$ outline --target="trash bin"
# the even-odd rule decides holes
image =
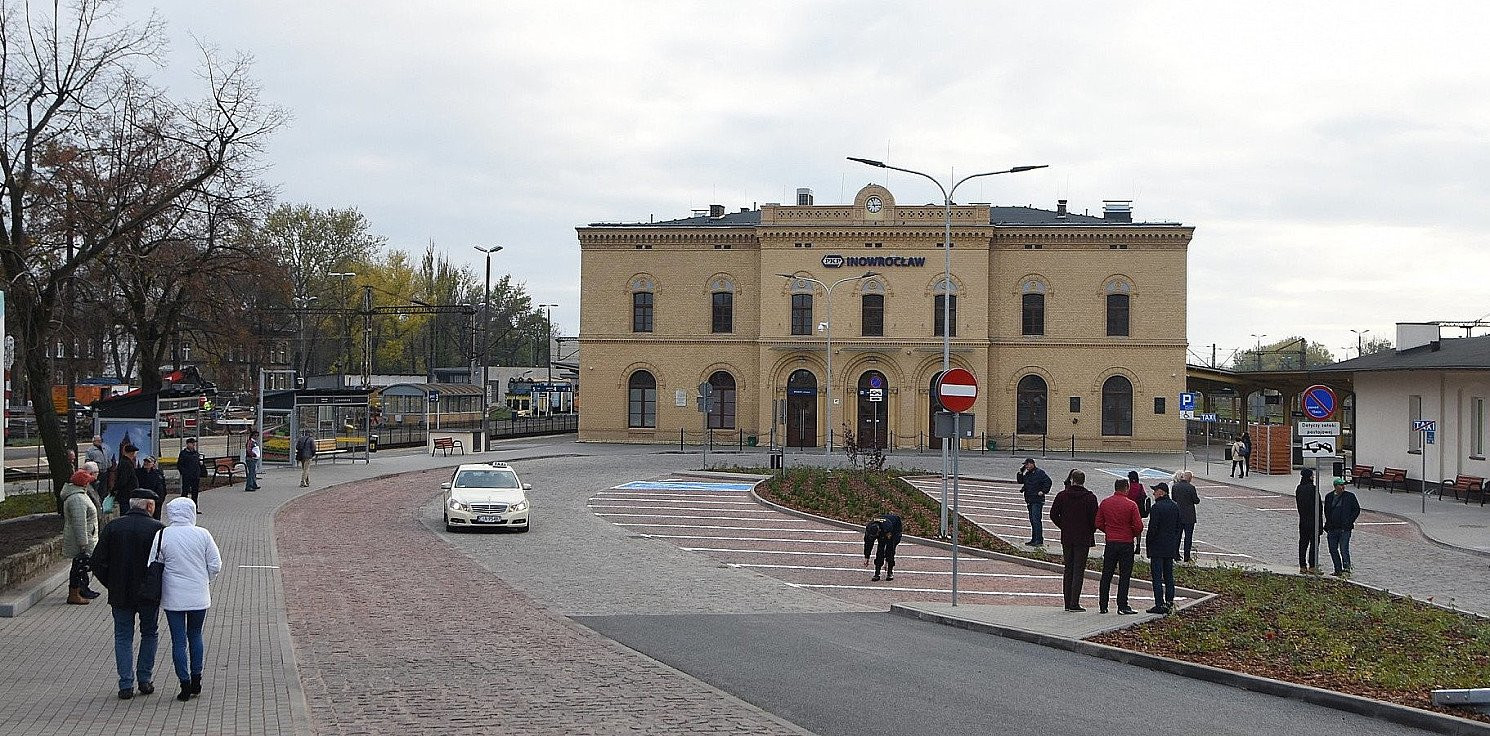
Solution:
[[[470,447],[473,448],[473,451],[483,452],[487,449],[483,443],[483,432],[480,430],[473,430]]]
[[[750,435],[746,437],[746,444],[750,447],[754,447],[758,446],[758,437],[754,435]]]
[[[780,449],[773,449],[770,453],[770,469],[775,470],[784,469],[784,451]]]
[[[1338,461],[1332,464],[1333,476],[1337,478],[1345,478],[1345,463]]]
[[[992,451],[996,451],[998,448],[996,439],[989,439],[986,444],[987,450]]]
[[[377,449],[378,435],[376,434],[370,434],[368,444],[368,452],[376,452],[378,448]]]

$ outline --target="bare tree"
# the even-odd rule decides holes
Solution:
[[[142,24],[119,24],[113,15],[117,0],[78,0],[70,5],[0,0],[0,255],[0,277],[4,280],[21,371],[33,406],[56,490],[70,472],[64,439],[49,397],[53,364],[46,348],[55,329],[59,302],[67,284],[87,268],[145,241],[144,233],[163,213],[229,172],[249,169],[261,141],[282,123],[283,114],[260,103],[244,57],[223,64],[216,53],[205,48],[202,78],[208,88],[204,99],[183,105],[147,89],[138,67],[156,62],[163,45],[162,25],[156,17]]]

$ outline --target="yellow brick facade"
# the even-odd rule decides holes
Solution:
[[[935,333],[934,304],[944,275],[943,206],[897,205],[889,189],[869,184],[845,205],[777,205],[648,224],[595,224],[578,228],[582,259],[580,440],[677,443],[681,429],[691,444],[702,438],[704,419],[695,406],[698,385],[720,375],[720,386],[734,385],[734,415],[716,415],[715,442],[735,442],[742,433],[766,444],[773,431],[773,400],[783,399],[791,410],[788,422],[774,424],[777,443],[822,447],[830,407],[835,447],[844,428],[898,449],[931,445],[931,381],[942,366],[942,338]],[[978,432],[1005,445],[1020,428],[1019,445],[1095,450],[1179,450],[1184,438],[1175,398],[1185,387],[1186,313],[1186,253],[1194,228],[1173,223],[1137,223],[1064,213],[1064,204],[1056,211],[965,204],[952,207],[951,275],[956,308],[951,363],[977,375],[981,391],[974,410]],[[1031,374],[1045,381],[1043,424],[1034,409],[1020,426],[1018,387]],[[1126,295],[1130,314],[1128,336],[1108,336],[1108,294]],[[825,330],[829,309],[825,290],[805,277],[829,284],[869,272],[875,277],[841,282],[831,291],[832,386],[826,390]],[[1024,294],[1044,294],[1043,334],[1024,335]],[[793,294],[811,295],[810,335],[792,335]],[[864,295],[883,299],[883,335],[864,335]],[[712,332],[714,293],[730,294],[733,318],[729,333]],[[651,295],[651,332],[635,330],[637,292]],[[1123,423],[1122,381],[1108,381],[1118,375],[1131,384],[1130,422]],[[655,381],[655,410],[648,412],[647,376]],[[1109,395],[1109,422],[1104,422],[1104,385],[1120,390]],[[1038,407],[1039,394],[1027,393],[1025,407]],[[803,380],[787,395],[792,374]]]

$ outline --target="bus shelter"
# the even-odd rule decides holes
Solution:
[[[384,445],[427,445],[436,437],[452,437],[471,442],[466,447],[473,449],[485,448],[482,439],[482,391],[480,387],[468,384],[416,384],[406,383],[387,386],[378,390],[375,425]]]
[[[265,394],[263,403],[264,425],[267,429],[263,447],[263,461],[294,465],[294,444],[303,429],[308,429],[317,444],[317,458],[335,459],[341,456],[370,463],[370,453],[377,449],[378,437],[374,428],[370,401],[372,390],[357,388],[327,388],[290,390]]]
[[[95,403],[94,434],[102,438],[105,452],[117,462],[120,447],[127,441],[141,450],[138,459],[148,455],[157,458],[162,468],[173,466],[187,438],[199,438],[199,446],[213,442],[213,437],[202,438],[202,401],[210,394],[197,390],[167,388],[157,392],[133,394],[103,399]],[[209,455],[208,449],[202,448],[203,455]]]

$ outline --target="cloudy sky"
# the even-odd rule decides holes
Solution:
[[[1049,170],[974,181],[958,200],[1051,207],[1065,197],[1075,211],[1100,211],[1102,199],[1133,199],[1136,219],[1184,222],[1198,228],[1189,253],[1189,340],[1204,359],[1286,335],[1304,334],[1343,357],[1356,329],[1391,338],[1395,321],[1490,319],[1490,55],[1490,3],[900,2],[502,2],[479,0],[123,0],[128,15],[160,14],[173,39],[170,69],[162,77],[183,94],[190,92],[195,39],[252,55],[267,98],[292,112],[293,122],[271,143],[269,176],[287,202],[360,209],[395,247],[416,251],[432,240],[459,262],[480,263],[473,244],[502,244],[492,268],[524,282],[537,301],[558,303],[554,321],[570,336],[578,329],[579,257],[574,228],[591,222],[665,220],[717,202],[730,209],[791,200],[796,186],[812,187],[820,204],[845,202],[867,181],[886,183],[903,203],[938,199],[928,182],[884,174],[843,160],[853,154],[944,175],[1044,162]]]

